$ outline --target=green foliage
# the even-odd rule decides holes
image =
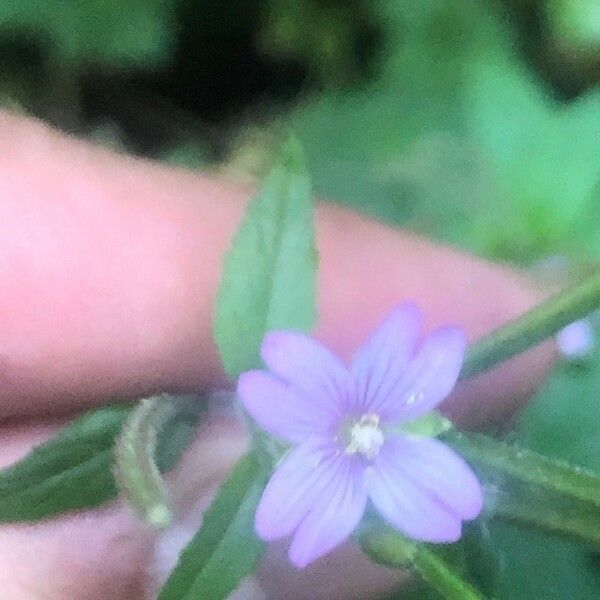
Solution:
[[[461,569],[452,564],[452,561],[443,556],[444,552],[449,553],[443,546],[432,547],[409,540],[396,531],[376,526],[362,534],[360,540],[363,548],[370,556],[382,564],[388,564],[393,567],[406,566],[411,566],[431,588],[438,591],[445,600],[482,600],[485,598],[477,590],[462,577]]]
[[[568,50],[576,52],[592,52],[600,50],[600,10],[597,0],[546,0],[545,7],[548,21],[553,32],[563,46]]]
[[[518,445],[504,443],[483,435],[467,434],[451,431],[445,434],[445,440],[471,463],[486,491],[486,515],[496,517],[527,527],[556,534],[564,538],[572,538],[593,548],[600,548],[600,476],[593,472],[557,459],[549,458]]]
[[[364,31],[371,23],[374,16],[365,0],[331,0],[327,2],[316,0],[266,0],[265,5],[265,19],[259,36],[259,47],[278,58],[300,59],[307,64],[307,68],[326,85],[343,85],[357,79],[361,73],[361,55],[357,56],[356,47],[364,36]],[[351,11],[353,19],[347,18]]]
[[[318,192],[366,211],[379,218],[398,223],[405,223],[421,204],[421,196],[433,194],[425,190],[429,185],[440,191],[450,186],[450,193],[461,193],[456,187],[431,177],[431,170],[440,166],[431,161],[453,159],[452,147],[466,145],[464,138],[467,118],[465,107],[465,85],[471,63],[490,56],[499,46],[494,22],[486,11],[476,3],[435,0],[423,4],[421,10],[415,10],[412,2],[402,0],[398,2],[382,1],[377,3],[384,33],[385,46],[377,80],[368,87],[352,93],[328,93],[301,107],[290,115],[289,121],[305,145],[310,168]],[[465,159],[475,171],[474,159],[469,155]],[[456,169],[448,169],[450,177]],[[441,201],[444,211],[448,204]]]
[[[600,93],[591,93],[564,107],[551,100],[543,87],[523,68],[513,62],[505,61],[499,63],[480,63],[474,71],[469,86],[471,125],[475,138],[484,152],[497,188],[498,205],[489,212],[487,220],[482,214],[477,224],[479,231],[473,231],[473,240],[490,254],[504,256],[524,261],[558,251],[565,253],[581,252],[582,247],[598,247],[600,216]]]
[[[369,88],[352,93],[329,93],[294,111],[288,119],[304,143],[317,192],[390,222],[408,225],[489,256],[527,263],[549,253],[569,253],[581,257],[582,247],[590,257],[600,253],[600,166],[597,159],[600,149],[600,117],[600,94],[592,92],[568,105],[560,105],[515,54],[493,12],[478,3],[433,0],[416,12],[405,2],[379,2],[388,30],[387,61],[381,66],[381,78]]]
[[[114,453],[114,444],[131,411],[131,406],[111,406],[90,412],[75,420],[47,442],[39,445],[22,459],[0,472],[0,522],[32,521],[49,518],[66,512],[98,506],[116,497],[117,491],[113,473]],[[159,469],[164,472],[172,468],[189,442],[194,428],[194,417],[176,415],[163,430],[158,442],[156,459]]]
[[[254,452],[241,459],[209,508],[204,515],[203,524],[193,539],[184,550],[177,565],[159,595],[159,600],[223,600],[236,589],[243,578],[251,574],[260,558],[264,544],[254,533],[254,514],[268,476],[269,471]]]
[[[259,349],[265,333],[270,330],[285,329],[311,330],[315,317],[314,299],[316,261],[309,180],[299,146],[296,141],[291,141],[283,148],[281,157],[269,175],[262,190],[250,205],[225,261],[217,303],[215,323],[215,338],[227,373],[234,377],[247,370],[260,366]]]
[[[571,465],[563,461],[547,457],[525,448],[495,440],[487,435],[461,433],[455,430],[451,430],[444,434],[444,439],[466,458],[493,470],[494,472],[508,475],[531,486],[546,488],[551,491],[567,495],[572,503],[585,502],[600,508],[600,476],[589,470]]]
[[[129,412],[130,407],[118,406],[101,409],[84,415],[65,428],[54,438],[36,448],[24,458],[0,473],[0,521],[5,522],[39,520],[76,509],[97,506],[117,495],[112,472],[113,444]]]
[[[493,543],[500,554],[503,567],[493,597],[499,600],[589,600],[597,598],[600,592],[600,573],[594,558],[590,553],[571,543],[561,541],[541,533],[524,532],[520,529],[500,522],[491,526]]]
[[[18,32],[25,36],[40,36],[42,43],[47,44],[54,61],[63,62],[75,69],[82,64],[91,63],[120,68],[133,66],[152,67],[163,63],[169,56],[174,47],[175,36],[174,25],[174,2],[167,0],[129,0],[122,2],[110,0],[5,0],[0,5],[0,32]]]
[[[600,353],[597,352],[584,366],[562,365],[526,409],[512,438],[517,442],[544,454],[572,462],[600,474],[600,438],[597,433],[600,420],[600,404],[597,399],[600,386]],[[540,533],[525,532],[509,524],[495,524],[492,528],[492,539],[504,565],[497,582],[496,597],[502,600],[562,600],[567,597],[576,600],[586,600],[600,596],[600,572],[594,555],[578,546]],[[594,521],[585,519],[580,525],[586,529],[593,529]]]
[[[525,409],[515,437],[522,443],[544,454],[569,461],[600,473],[600,438],[598,434],[598,424],[600,420],[600,404],[598,397],[600,386],[600,352],[596,352],[588,363],[581,365],[562,365],[544,386],[536,398]]]

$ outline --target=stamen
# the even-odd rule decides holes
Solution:
[[[374,414],[364,414],[359,420],[352,423],[347,430],[347,435],[348,443],[345,448],[346,454],[354,454],[358,453],[364,455],[367,459],[372,459],[379,453],[380,449],[384,442],[384,435],[379,425],[380,420],[378,415]]]

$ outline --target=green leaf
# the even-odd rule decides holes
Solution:
[[[493,485],[491,513],[494,517],[531,529],[559,536],[563,539],[575,541],[600,550],[600,509],[591,503],[578,501],[567,495],[554,493],[545,488],[534,486],[511,478],[500,480],[492,475],[489,479],[482,478],[487,487]]]
[[[477,474],[486,492],[486,513],[490,516],[589,545],[600,549],[600,476],[586,469],[555,459],[543,456],[525,448],[501,442],[480,434],[468,434],[450,431],[443,438],[470,462]]]
[[[569,55],[575,55],[580,56],[587,51],[591,57],[600,50],[600,13],[597,0],[549,0],[544,6],[549,24],[554,33],[559,39],[560,48],[565,48]]]
[[[548,90],[508,53],[501,61],[479,61],[468,79],[467,94],[472,133],[496,178],[499,201],[493,202],[471,220],[473,228],[471,235],[478,248],[496,256],[529,262],[557,252],[568,252],[579,258],[598,241],[598,185],[600,181],[600,168],[597,158],[600,148],[599,136],[589,135],[589,131],[597,131],[600,126],[600,95],[594,90],[567,105],[560,105],[552,99]]]
[[[513,477],[530,485],[539,486],[551,491],[568,495],[573,501],[577,500],[590,503],[600,509],[600,476],[584,468],[541,455],[528,449],[499,441],[485,435],[464,433],[453,430],[443,435],[446,441],[468,460]]]
[[[547,521],[535,528],[516,517],[523,519],[529,515],[516,515],[512,518],[500,515],[489,523],[493,544],[500,557],[502,568],[496,570],[497,576],[492,596],[500,600],[584,600],[600,597],[600,572],[588,545],[582,546],[580,532],[590,536],[590,530],[597,527],[582,508],[581,518],[575,521],[572,511],[567,519],[570,523],[568,532],[562,531],[560,538]],[[597,399],[600,386],[600,352],[596,352],[584,365],[561,364],[521,414],[515,431],[510,434],[511,441],[545,455],[583,466],[600,474],[600,437],[597,432],[600,421],[600,404]],[[533,501],[540,520],[540,511],[553,508],[544,502],[522,496],[525,503]],[[504,503],[505,497],[497,496],[497,503]],[[566,534],[580,543],[564,539]],[[483,471],[476,466],[481,477]],[[509,505],[504,513],[512,509]]]
[[[551,376],[537,395],[524,409],[515,435],[518,443],[543,454],[583,466],[600,474],[600,437],[597,432],[600,421],[600,402],[598,402],[598,390],[600,390],[600,353],[597,349],[585,366],[562,364]]]
[[[90,412],[80,417],[64,428],[52,439],[38,446],[18,462],[0,472],[0,522],[32,521],[49,518],[70,511],[98,506],[118,496],[113,471],[115,441],[131,411],[131,406],[112,406]],[[166,471],[172,467],[191,438],[192,427],[190,416],[174,418],[161,434],[158,447],[157,462],[161,470]]]
[[[381,526],[377,526],[360,537],[362,547],[368,555],[379,563],[396,568],[411,565],[428,584],[439,592],[444,599],[451,600],[483,600],[483,596],[440,556],[440,548],[432,549],[426,545],[409,540],[397,532]]]
[[[226,372],[234,378],[246,370],[260,366],[259,349],[265,333],[270,330],[285,328],[308,330],[312,327],[315,317],[314,301],[316,260],[309,181],[299,145],[292,139],[283,149],[281,158],[271,171],[262,190],[250,205],[225,261],[217,303],[214,334]]]
[[[283,149],[281,158],[268,175],[262,190],[250,205],[225,261],[217,302],[214,335],[226,372],[233,377],[260,364],[260,346],[266,331],[284,328],[310,330],[315,320],[315,282],[316,260],[309,180],[300,148],[293,139]],[[267,460],[262,461],[256,451],[242,459],[205,515],[202,527],[183,553],[177,566],[159,596],[160,600],[225,599],[254,568],[262,552],[263,544],[255,535],[253,525],[255,510],[270,471]]]
[[[116,496],[116,489],[112,473],[113,445],[131,409],[126,406],[115,406],[97,410],[81,417],[60,431],[56,437],[37,447],[14,465],[0,472],[0,522],[22,521],[42,519],[72,510],[97,506]]]
[[[262,553],[264,545],[254,532],[254,514],[270,470],[261,462],[255,451],[241,459],[204,516],[202,526],[183,552],[176,567],[160,593],[158,600],[216,600],[227,598],[237,587],[243,578],[252,573]]]
[[[493,598],[500,600],[589,600],[600,597],[600,574],[596,560],[586,548],[534,531],[527,531],[508,523],[498,521],[491,523],[490,527],[495,548],[501,556],[502,567],[498,572],[494,589]]]

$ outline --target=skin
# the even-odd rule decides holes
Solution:
[[[72,414],[114,399],[141,397],[157,390],[194,391],[225,384],[211,335],[211,315],[223,257],[252,191],[205,176],[115,154],[59,134],[39,122],[0,112],[0,464],[9,464],[50,435]],[[383,316],[402,300],[415,300],[427,315],[426,329],[449,323],[461,324],[472,340],[513,318],[541,298],[521,275],[404,232],[396,231],[338,207],[320,203],[315,216],[320,264],[318,287],[319,318],[316,335],[346,359]],[[139,599],[162,569],[154,563],[154,536],[117,505],[40,524],[4,526],[0,538],[0,590],[11,599]],[[505,423],[539,385],[554,359],[553,347],[545,344],[484,375],[459,385],[444,408],[459,423],[476,428]],[[398,581],[398,575],[368,564],[351,545],[307,572],[296,573],[285,563],[285,544],[274,545],[255,581],[275,597],[285,588],[287,598],[300,597],[309,582],[315,598],[364,597],[366,590],[385,590]],[[180,523],[194,526],[211,493],[245,445],[244,434],[231,416],[221,413],[202,429],[197,444],[200,452],[190,453],[172,483]]]

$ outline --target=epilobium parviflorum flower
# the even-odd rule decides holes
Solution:
[[[430,334],[419,344],[421,332],[421,314],[413,304],[403,304],[391,313],[358,351],[349,368],[313,338],[293,331],[273,331],[265,336],[261,350],[262,357],[269,371],[253,370],[240,375],[237,391],[243,405],[261,427],[276,437],[296,445],[282,460],[265,488],[256,513],[255,524],[258,535],[268,542],[294,533],[289,552],[291,563],[303,567],[331,550],[348,537],[359,523],[369,500],[387,522],[412,539],[430,542],[454,542],[460,538],[462,522],[476,517],[482,509],[482,489],[472,470],[456,453],[438,440],[402,432],[401,426],[431,411],[448,395],[456,383],[463,360],[466,342],[462,331],[455,327],[440,328]]]

